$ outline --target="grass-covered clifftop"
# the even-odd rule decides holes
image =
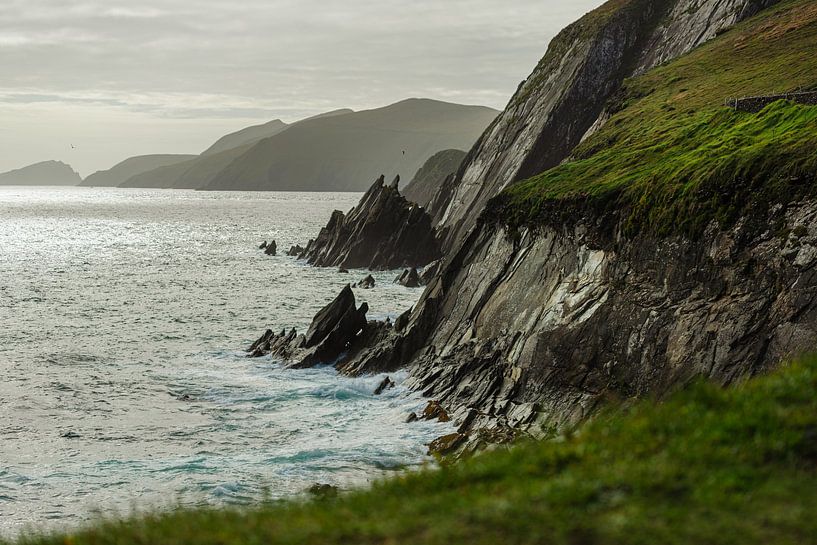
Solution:
[[[728,222],[750,207],[817,194],[817,107],[780,102],[757,114],[737,112],[723,106],[726,98],[817,88],[817,4],[810,0],[789,0],[769,9],[679,59],[626,82],[623,89],[607,107],[614,114],[601,130],[578,147],[568,162],[507,188],[490,206],[491,215],[513,225],[534,224],[571,214],[576,206],[610,207],[627,211],[630,230],[650,229],[659,233],[696,232],[713,218]]]
[[[117,522],[104,522],[74,534],[23,538],[20,544],[146,544],[359,544],[370,543],[409,544],[518,544],[539,543],[570,544],[653,544],[657,543],[802,544],[817,542],[817,397],[817,358],[810,358],[730,390],[699,383],[659,404],[645,400],[625,410],[604,413],[572,435],[552,441],[521,444],[509,450],[489,452],[438,471],[426,471],[382,482],[368,490],[306,503],[290,503],[250,510],[182,511]]]

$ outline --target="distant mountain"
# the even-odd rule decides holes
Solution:
[[[199,156],[185,156],[186,160],[173,164],[163,165],[134,174],[118,183],[120,187],[159,188],[193,189],[206,185],[235,159],[250,149],[252,145],[267,137],[275,135],[291,127],[279,120],[274,120],[267,123],[246,128],[227,135],[218,140]],[[353,110],[341,109],[322,114],[308,119],[313,119],[348,114]]]
[[[426,208],[434,197],[443,181],[450,175],[455,174],[466,155],[465,151],[454,149],[449,149],[437,153],[427,160],[402,191],[405,198]]]
[[[49,186],[53,185],[68,186],[74,186],[79,184],[82,180],[81,176],[73,170],[71,166],[60,161],[52,161],[40,162],[32,165],[0,174],[0,185],[26,185],[30,186],[39,185]]]
[[[366,191],[373,177],[384,174],[389,178],[397,174],[410,175],[418,170],[430,156],[441,150],[456,148],[469,149],[499,112],[486,107],[460,105],[425,99],[409,99],[383,108],[304,120],[273,136],[259,141],[215,176],[203,189],[218,190]]]
[[[85,186],[117,186],[134,176],[154,169],[180,163],[198,157],[194,155],[170,154],[158,155],[147,155],[132,157],[121,162],[109,169],[95,172],[84,179],[80,185]]]
[[[205,155],[195,156],[189,160],[176,164],[152,170],[133,176],[122,183],[119,187],[159,188],[196,189],[206,184],[234,160],[251,148],[252,143],[239,147]]]
[[[263,124],[249,127],[227,135],[221,138],[201,154],[203,156],[210,155],[256,142],[264,138],[272,136],[286,129],[289,125],[278,119]]]

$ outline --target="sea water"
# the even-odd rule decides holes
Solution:
[[[100,514],[106,516],[171,506],[251,504],[260,500],[298,495],[315,482],[347,488],[361,486],[391,470],[427,462],[425,443],[449,430],[444,423],[405,423],[407,413],[422,408],[423,400],[399,386],[379,396],[372,393],[382,376],[355,378],[339,376],[331,367],[288,371],[270,358],[247,359],[244,349],[267,329],[306,328],[317,310],[332,300],[345,284],[361,279],[368,271],[313,268],[284,254],[290,246],[316,236],[334,209],[346,210],[358,203],[359,193],[256,193],[84,188],[0,188],[0,535],[13,535],[28,527],[70,528]],[[369,302],[369,319],[393,318],[416,302],[420,291],[393,284],[397,271],[375,273],[376,288],[355,291],[358,302]],[[279,256],[265,256],[258,244],[275,239]]]

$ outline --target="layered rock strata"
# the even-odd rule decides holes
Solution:
[[[405,199],[398,190],[399,177],[387,186],[382,175],[364,195],[359,204],[346,214],[340,211],[334,211],[327,225],[322,229],[316,239],[310,242],[300,257],[305,258],[309,264],[322,267],[363,268],[374,270],[384,270],[425,265],[441,257],[440,246],[431,223],[431,219],[424,209]]]

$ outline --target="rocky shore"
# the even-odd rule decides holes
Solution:
[[[519,222],[515,210],[496,197],[509,185],[568,160],[582,142],[593,138],[621,108],[641,97],[624,95],[624,79],[646,73],[724,34],[727,30],[776,3],[768,0],[679,0],[663,3],[633,1],[625,9],[609,3],[558,35],[540,64],[466,157],[458,171],[440,182],[434,195],[424,190],[425,209],[412,205],[381,177],[347,216],[338,211],[302,255],[314,265],[406,270],[396,281],[408,286],[427,284],[420,301],[391,324],[365,322],[348,291],[332,304],[341,309],[326,314],[319,330],[338,329],[322,354],[342,373],[353,375],[409,369],[408,385],[434,401],[457,426],[457,432],[434,442],[437,452],[463,451],[572,425],[592,415],[606,399],[662,396],[699,376],[728,385],[775,367],[781,360],[817,345],[817,202],[808,199],[744,210],[727,223],[712,219],[697,236],[628,231],[631,210],[590,204],[587,194],[553,203],[554,214],[546,216],[539,201],[540,222]],[[260,350],[295,366],[315,364],[318,348],[293,332],[273,336],[270,331]]]

